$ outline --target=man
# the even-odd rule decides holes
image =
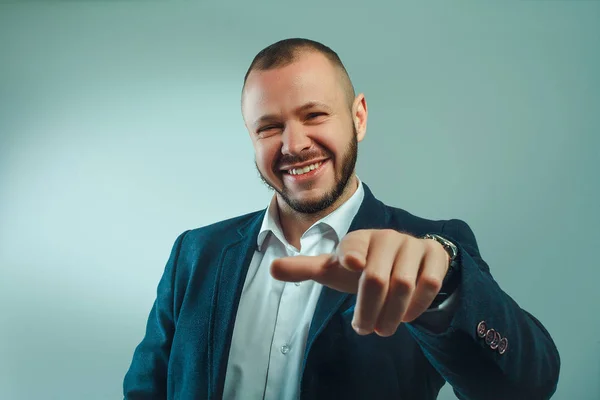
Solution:
[[[159,285],[145,335],[134,354],[132,364],[124,380],[125,399],[434,399],[447,381],[460,399],[547,399],[555,392],[561,360],[551,337],[539,321],[521,308],[497,286],[479,252],[473,232],[462,220],[430,221],[380,203],[355,174],[357,144],[365,137],[368,113],[365,96],[356,94],[344,66],[335,52],[320,43],[303,39],[287,39],[271,45],[256,56],[246,75],[242,96],[242,113],[255,150],[257,169],[264,182],[276,191],[267,209],[183,233],[177,239]]]

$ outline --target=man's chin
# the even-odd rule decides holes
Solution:
[[[293,197],[282,195],[283,199],[287,205],[295,211],[299,213],[306,214],[315,214],[320,212],[326,209],[333,203],[333,199],[330,198],[332,197],[327,195],[315,196],[297,196]]]
[[[282,194],[286,202],[292,202],[296,204],[307,204],[305,205],[313,204],[317,204],[321,202],[326,196],[322,193],[291,193],[285,190]]]

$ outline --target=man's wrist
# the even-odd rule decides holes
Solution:
[[[423,236],[423,239],[433,240],[442,246],[446,253],[448,262],[447,269],[440,291],[436,297],[430,308],[436,308],[453,294],[458,286],[460,281],[459,254],[459,250],[457,245],[448,239],[438,234],[429,233]]]

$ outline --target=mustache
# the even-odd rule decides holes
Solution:
[[[296,155],[292,155],[286,154],[281,156],[274,164],[276,170],[280,169],[280,166],[290,164],[294,164],[301,163],[315,159],[322,158],[330,158],[333,156],[329,152],[323,151],[309,151]]]

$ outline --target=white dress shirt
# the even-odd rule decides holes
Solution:
[[[303,358],[310,325],[322,287],[319,283],[312,281],[297,283],[282,282],[274,279],[270,273],[270,266],[273,260],[287,256],[328,254],[335,250],[339,242],[346,234],[363,200],[364,190],[360,179],[357,190],[343,205],[311,226],[300,238],[300,250],[288,243],[283,234],[280,226],[275,197],[268,207],[258,236],[257,245],[245,281],[235,322],[224,387],[224,399],[248,399],[285,400],[298,398]]]

